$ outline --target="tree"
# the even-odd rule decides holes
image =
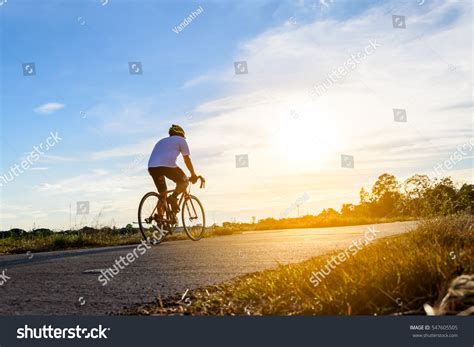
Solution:
[[[34,229],[31,233],[35,235],[46,236],[52,235],[54,232],[52,230],[45,228],[40,228],[38,229]]]
[[[327,208],[329,209],[323,209],[319,216],[323,217],[340,216],[339,212],[332,208]]]
[[[426,192],[431,185],[431,181],[427,175],[419,175],[417,174],[407,178],[403,184],[404,197],[403,195],[403,214],[414,216],[422,215],[426,208],[424,199]]]
[[[343,204],[341,210],[341,214],[345,216],[348,216],[354,213],[354,205],[352,204]]]
[[[360,204],[369,203],[370,201],[370,196],[368,192],[362,187],[359,194],[360,198]]]
[[[409,199],[421,199],[431,184],[429,177],[426,175],[420,175],[416,174],[406,179],[403,185],[404,194],[405,193]]]
[[[18,238],[26,234],[26,231],[22,229],[16,228],[12,228],[14,229],[10,229],[9,234],[10,232],[10,236],[14,238]]]
[[[464,183],[461,187],[457,193],[456,200],[456,210],[459,211],[466,211],[474,212],[474,185],[472,184],[468,184]]]
[[[385,173],[378,177],[372,188],[371,195],[371,200],[373,204],[371,208],[375,215],[381,217],[399,215],[401,208],[401,195],[399,191],[399,184],[395,176]]]
[[[372,200],[378,200],[388,193],[399,193],[399,184],[395,176],[387,173],[383,173],[385,174],[380,175],[377,180],[374,184],[372,188]]]
[[[439,181],[435,181],[436,183],[426,191],[425,200],[425,215],[448,215],[454,213],[456,210],[456,189],[453,182],[449,177],[445,177]]]

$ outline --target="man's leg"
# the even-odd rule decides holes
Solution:
[[[164,173],[162,169],[160,168],[149,168],[149,174],[151,175],[156,187],[158,191],[161,196],[166,196],[167,188]]]
[[[149,168],[149,172],[152,177],[160,196],[159,201],[157,207],[157,213],[153,217],[157,222],[161,219],[165,217],[165,206],[167,206],[167,187],[165,177],[167,168],[159,167],[154,168]]]
[[[171,204],[175,212],[178,212],[179,208],[178,203],[178,196],[185,191],[189,184],[188,178],[184,172],[178,167],[176,168],[169,168],[166,173],[166,177],[167,177],[176,183],[176,187],[174,192],[169,196],[168,200]]]

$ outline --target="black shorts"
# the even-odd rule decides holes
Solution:
[[[178,167],[172,168],[174,167],[150,167],[148,170],[149,174],[151,175],[159,193],[164,193],[167,189],[166,182],[164,177],[168,178],[177,184],[188,184],[188,178],[184,172]]]

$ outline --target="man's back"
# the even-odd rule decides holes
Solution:
[[[180,153],[184,156],[190,155],[189,147],[186,141],[183,137],[179,136],[172,136],[161,139],[157,142],[153,150],[148,163],[148,167],[177,167],[176,160]]]

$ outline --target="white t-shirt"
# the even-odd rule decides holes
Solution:
[[[157,142],[153,150],[148,162],[148,167],[177,167],[176,160],[180,153],[184,156],[190,155],[189,147],[186,141],[183,137],[177,135],[168,137],[162,139]]]

